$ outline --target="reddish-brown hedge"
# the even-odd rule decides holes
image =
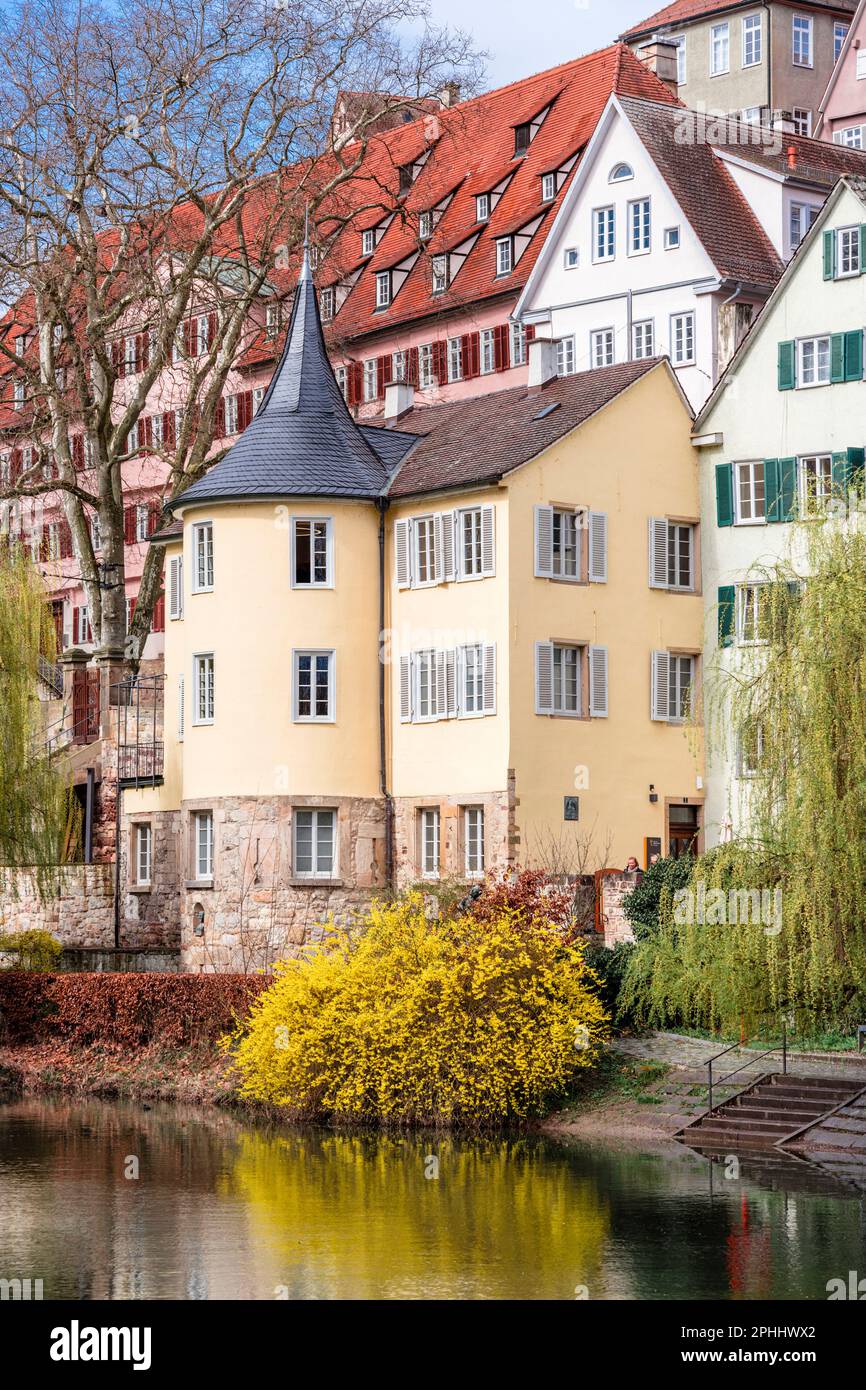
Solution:
[[[170,1048],[213,1041],[231,1029],[236,1018],[245,1016],[254,997],[271,982],[267,977],[222,974],[98,973],[35,973],[0,970],[0,1035],[7,1042],[38,1042],[61,1038],[79,1045],[98,1043],[108,1046],[141,1047],[155,1042]]]

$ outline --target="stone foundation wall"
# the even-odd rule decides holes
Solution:
[[[597,881],[597,891],[600,896],[599,915],[604,934],[604,946],[611,949],[622,941],[634,941],[634,934],[622,907],[622,899],[637,886],[641,876],[637,873],[616,872],[600,874]]]
[[[0,879],[0,931],[14,932],[32,929],[48,931],[65,945],[81,947],[111,947],[114,943],[114,865],[106,864],[64,866],[59,872],[59,895],[43,901],[39,899],[33,874],[28,870],[4,870]]]
[[[479,793],[456,798],[438,797],[394,798],[395,886],[399,892],[421,879],[418,816],[422,809],[438,806],[440,813],[440,874],[442,878],[466,879],[463,810],[470,806],[480,806],[484,808],[485,871],[511,868],[515,862],[514,805],[513,786],[500,791]]]

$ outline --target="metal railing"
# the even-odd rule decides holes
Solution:
[[[161,738],[164,702],[164,675],[130,677],[111,686],[111,704],[117,711],[118,781],[132,786],[154,785],[164,777],[164,744]]]
[[[746,1047],[749,1041],[755,1041],[754,1037],[730,1045],[709,1059],[706,1064],[708,1077],[708,1103],[707,1116],[713,1113],[713,1087],[722,1085],[751,1065],[774,1053],[781,1052],[782,1058],[782,1074],[787,1076],[787,1026],[783,1021],[781,1041],[750,1058],[732,1071],[721,1077],[713,1078],[713,1065],[722,1057],[735,1050]]]

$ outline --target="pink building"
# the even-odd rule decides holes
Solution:
[[[866,0],[860,0],[837,61],[833,70],[819,108],[816,134],[819,138],[856,149],[866,149]]]

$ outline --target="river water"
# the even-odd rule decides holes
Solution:
[[[217,1111],[133,1103],[31,1098],[0,1106],[0,1279],[42,1279],[43,1298],[102,1299],[577,1299],[827,1299],[827,1282],[857,1269],[865,1277],[866,1196],[810,1164],[717,1166],[677,1144],[649,1150],[528,1138],[464,1141],[450,1138],[341,1135],[258,1126]]]

